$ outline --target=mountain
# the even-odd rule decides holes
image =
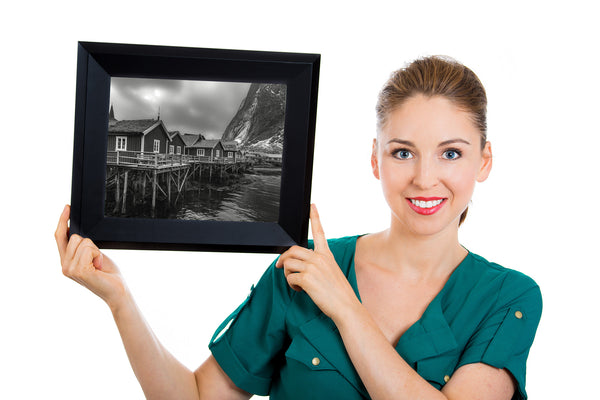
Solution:
[[[283,146],[283,137],[285,118],[286,96],[286,84],[252,83],[249,88],[247,96],[241,104],[236,114],[226,128],[222,137],[222,141],[236,141],[242,149],[261,152],[281,154]]]

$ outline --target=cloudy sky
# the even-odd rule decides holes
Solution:
[[[156,118],[160,106],[160,116],[169,131],[178,130],[183,133],[203,134],[208,138],[220,138],[224,130],[237,111],[248,91],[250,83],[221,82],[211,81],[188,81],[180,80],[127,78],[111,77],[110,101],[114,108],[115,118],[119,120],[138,119],[151,119]]]

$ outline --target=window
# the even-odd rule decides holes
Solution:
[[[159,153],[160,151],[160,140],[156,139],[155,139],[153,143],[153,152],[155,153]]]
[[[227,154],[228,159],[229,158],[232,158],[233,156],[233,152],[230,152],[230,150]]]
[[[181,154],[181,146],[177,146],[176,150],[176,154],[179,155]]]
[[[206,155],[204,153],[204,149],[197,149],[197,156],[202,156]]]
[[[221,150],[217,149],[215,151],[215,156],[216,158],[220,157],[220,151]]]
[[[117,138],[116,136],[116,146],[115,151],[123,151],[127,150],[127,137],[118,136]]]
[[[169,145],[169,154],[172,154],[170,155],[174,154],[174,145]]]

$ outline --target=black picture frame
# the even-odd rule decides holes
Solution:
[[[306,246],[307,242],[320,58],[319,54],[291,53],[124,44],[89,42],[79,42],[78,47],[70,233],[90,238],[101,248],[254,252],[279,253],[293,245]],[[279,212],[279,220],[275,222],[201,221],[170,219],[105,217],[104,213],[108,122],[109,117],[110,81],[113,76],[121,77],[285,83],[287,87]]]

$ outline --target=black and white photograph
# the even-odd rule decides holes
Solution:
[[[105,216],[128,218],[162,218],[188,220],[217,221],[274,222],[278,221],[286,102],[286,85],[277,83],[202,81],[111,77],[106,168]]]
[[[78,42],[72,188],[73,217],[71,232],[85,235],[104,248],[149,248],[221,251],[259,251],[278,252],[287,246],[307,243],[309,209],[320,59],[319,54],[127,44],[123,43]]]

